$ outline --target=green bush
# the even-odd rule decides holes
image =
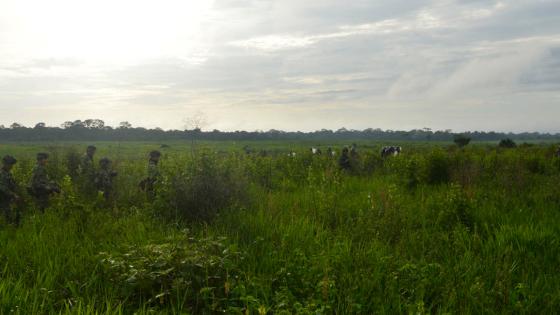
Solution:
[[[443,151],[439,150],[434,150],[431,154],[427,156],[426,163],[426,180],[428,184],[434,185],[446,183],[450,182],[450,165],[449,158]]]
[[[517,146],[515,142],[511,139],[507,138],[508,139],[502,139],[499,143],[499,147],[504,148],[515,148]]]
[[[545,174],[546,172],[546,163],[542,157],[533,155],[524,159],[524,165],[526,169],[530,172],[534,174]]]
[[[132,245],[118,252],[101,252],[100,255],[103,274],[107,281],[117,288],[121,298],[136,307],[144,304],[165,307],[171,305],[198,313],[204,310],[214,312],[224,312],[230,304],[236,305],[236,297],[230,294],[235,291],[239,277],[239,265],[243,259],[243,255],[234,247],[225,245],[225,239],[204,238],[204,239],[189,238],[185,236],[171,239],[164,243],[146,245],[142,246]]]
[[[169,181],[164,182],[164,186],[159,197],[159,204],[160,212],[170,218],[180,219],[190,221],[211,221],[220,211],[243,203],[247,201],[249,185],[243,168],[235,158],[225,159],[219,159],[213,155],[205,153],[195,157],[192,161],[185,166],[183,172],[171,176]]]
[[[454,141],[456,145],[460,148],[464,147],[470,143],[471,139],[471,138],[461,134],[459,134],[454,136]]]
[[[415,157],[412,157],[406,161],[406,165],[404,173],[404,177],[405,185],[408,189],[414,189],[420,184],[422,179],[421,176],[421,162],[419,158]]]

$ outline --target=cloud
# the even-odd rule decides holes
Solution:
[[[0,110],[4,110],[0,123],[21,122],[93,117],[105,118],[109,122],[128,120],[138,125],[180,128],[184,117],[197,111],[204,111],[210,118],[209,128],[280,129],[362,128],[375,127],[396,129],[429,127],[447,129],[558,130],[553,119],[560,111],[552,105],[559,101],[560,75],[560,5],[554,0],[529,1],[451,0],[340,1],[336,0],[287,1],[255,0],[217,0],[204,7],[195,22],[183,25],[174,13],[172,21],[149,30],[142,24],[147,37],[136,34],[130,47],[116,35],[111,37],[119,49],[115,58],[94,58],[75,47],[67,53],[42,49],[42,39],[37,46],[28,46],[34,39],[15,19],[8,8],[0,6]],[[153,44],[136,58],[126,58],[126,53],[145,45],[146,41]],[[135,23],[150,15],[145,2],[139,8],[142,13],[134,18]],[[166,15],[170,8],[160,9],[154,17]],[[111,50],[102,46],[99,51],[110,57]],[[507,110],[508,116],[497,123],[498,117]],[[104,42],[97,38],[88,46]],[[158,37],[159,31],[165,40],[150,40]],[[87,23],[79,26],[94,31]]]

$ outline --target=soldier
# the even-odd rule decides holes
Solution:
[[[96,175],[95,182],[98,191],[102,191],[106,202],[110,201],[112,197],[113,183],[113,178],[117,176],[117,172],[113,171],[111,168],[111,162],[108,158],[104,158],[99,161],[100,168]]]
[[[96,151],[96,147],[92,145],[89,145],[86,150],[86,152],[82,158],[78,169],[79,177],[80,183],[79,181],[81,191],[86,195],[92,197],[95,192],[94,182],[96,178],[96,175],[93,158]]]
[[[350,151],[350,155],[353,159],[357,159],[358,158],[357,145],[358,144],[354,143],[351,146]]]
[[[161,175],[159,171],[158,165],[161,154],[159,151],[155,150],[150,152],[149,156],[148,169],[147,171],[148,175],[145,179],[140,182],[140,188],[146,192],[149,200],[153,200],[155,196],[155,185],[158,181],[160,179]]]
[[[350,158],[349,155],[349,151],[347,147],[344,147],[342,151],[341,155],[339,159],[339,165],[340,169],[345,170],[350,170],[351,168]]]
[[[357,149],[357,145],[358,144],[354,143],[351,145],[350,152],[350,165],[351,163],[350,169],[354,170],[355,171],[360,169],[360,157]]]
[[[12,167],[16,164],[17,160],[13,157],[9,155],[5,155],[2,160],[2,167],[0,171],[0,211],[5,219],[7,223],[14,224],[18,225],[19,221],[19,213],[12,210],[12,203],[20,201],[20,198],[17,193],[18,187],[17,183],[15,181],[11,172]]]
[[[49,178],[46,168],[48,161],[48,153],[37,153],[37,163],[33,170],[32,174],[31,181],[29,188],[28,188],[30,195],[34,197],[36,204],[39,209],[43,214],[45,210],[49,205],[49,199],[52,194],[56,193],[60,193],[60,186]]]

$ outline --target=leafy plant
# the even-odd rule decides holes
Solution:
[[[137,306],[144,304],[155,306],[176,305],[195,312],[206,310],[214,312],[224,311],[229,305],[239,305],[238,297],[232,295],[239,280],[239,265],[243,259],[243,255],[233,246],[226,245],[225,239],[203,238],[199,239],[185,236],[176,237],[163,243],[153,243],[141,246],[131,245],[118,252],[103,252],[99,254],[105,278],[118,288],[122,298]]]
[[[515,148],[517,145],[512,139],[508,138],[504,139],[503,139],[500,141],[498,146],[502,148]]]
[[[454,136],[454,143],[460,148],[462,148],[469,144],[471,140],[471,138],[466,136],[462,134],[459,134]]]

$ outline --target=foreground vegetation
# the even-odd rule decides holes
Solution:
[[[361,143],[351,172],[339,172],[336,158],[311,155],[304,144],[271,143],[199,144],[195,149],[179,143],[161,148],[164,155],[161,165],[164,178],[155,201],[148,203],[136,185],[145,175],[146,153],[160,145],[101,143],[96,158],[111,156],[118,174],[115,202],[108,205],[101,199],[88,199],[75,189],[73,166],[84,148],[76,144],[42,145],[1,145],[0,154],[10,153],[19,158],[14,173],[20,183],[27,183],[33,163],[33,153],[40,150],[51,152],[50,171],[64,188],[45,215],[37,213],[30,202],[25,208],[21,227],[1,225],[0,239],[0,313],[40,314],[45,313],[93,314],[97,313],[274,314],[476,313],[548,314],[560,310],[560,224],[560,160],[554,157],[555,147],[546,145],[523,146],[502,150],[491,144],[458,149],[450,145],[406,145],[403,155],[384,160],[379,157],[379,144]],[[288,157],[289,150],[296,150],[297,157]]]

